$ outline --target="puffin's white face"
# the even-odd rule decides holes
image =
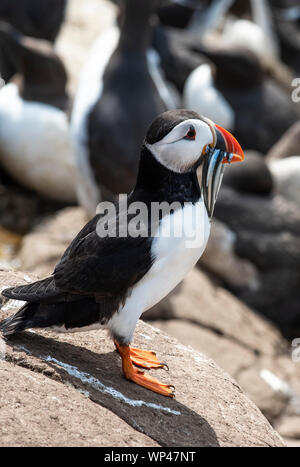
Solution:
[[[204,152],[207,145],[213,145],[216,141],[216,135],[213,128],[213,123],[208,120],[206,121],[195,119],[187,119],[176,126],[165,136],[159,141],[153,144],[146,143],[146,145],[153,155],[162,165],[171,170],[178,173],[183,173],[189,171],[197,163]]]

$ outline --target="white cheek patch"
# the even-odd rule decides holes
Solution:
[[[201,120],[191,119],[183,122],[178,125],[160,141],[152,145],[147,144],[148,148],[155,157],[162,165],[175,172],[180,173],[185,172],[195,165],[201,156],[205,146],[213,143],[214,137],[211,129],[207,123]],[[196,135],[195,140],[184,139],[191,126],[195,127]]]
[[[198,144],[197,146],[194,141],[184,140],[183,139],[174,143],[162,145],[159,152],[160,161],[168,168],[173,170],[176,172],[183,172],[193,165],[198,160],[201,155],[202,151],[199,152]]]

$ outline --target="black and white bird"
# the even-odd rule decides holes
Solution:
[[[8,23],[26,36],[49,41],[54,42],[59,32],[65,17],[67,4],[67,0],[45,0],[41,1],[31,0],[0,0],[0,20]],[[6,82],[16,73],[17,69],[11,59],[5,60],[0,49],[0,62],[2,79]]]
[[[214,121],[233,132],[244,147],[265,154],[293,124],[299,120],[299,110],[296,104],[289,97],[289,93],[276,79],[269,75],[257,56],[250,51],[246,51],[237,47],[233,48],[196,46],[198,51],[204,55],[211,61],[212,65],[204,64],[193,71],[185,84],[183,101],[185,107],[206,115]],[[276,107],[276,112],[272,111]]]
[[[7,22],[16,28],[25,35],[36,38],[48,40],[54,42],[59,32],[65,17],[67,5],[67,0],[43,0],[42,2],[38,2],[35,0],[1,0],[0,5],[0,19]]]
[[[150,50],[153,17],[160,0],[121,0],[121,30],[117,24],[109,28],[101,34],[93,47],[89,58],[81,73],[78,89],[75,97],[71,123],[78,170],[78,200],[90,216],[94,216],[97,205],[101,199],[109,199],[115,194],[129,192],[133,189],[138,169],[139,150],[148,127],[155,116],[162,112],[177,106],[163,78],[158,65],[158,55],[154,50]]]
[[[140,385],[166,396],[174,396],[172,387],[161,383],[133,366],[148,368],[159,368],[163,366],[153,353],[130,347],[135,327],[141,314],[165,297],[184,277],[200,258],[206,246],[210,231],[210,222],[221,181],[223,169],[226,162],[243,161],[244,155],[239,144],[231,134],[211,121],[189,110],[176,110],[163,113],[154,120],[148,131],[141,150],[140,162],[136,185],[128,200],[128,214],[138,204],[147,207],[148,228],[147,235],[100,235],[103,218],[100,213],[88,223],[72,242],[56,267],[52,276],[29,285],[6,289],[1,293],[6,297],[27,302],[15,315],[0,322],[0,330],[6,336],[31,328],[49,328],[64,332],[84,331],[103,327],[108,328],[122,359],[123,371],[126,378]],[[163,202],[172,208],[166,214],[162,213],[155,223],[152,207]],[[124,212],[117,211],[116,224],[128,227],[133,215],[124,216]],[[203,166],[201,188],[198,182],[196,171],[202,161]]]
[[[22,185],[36,192],[41,196],[62,202],[76,202],[76,166],[73,154],[71,132],[67,113],[69,109],[70,102],[67,90],[67,73],[62,61],[55,52],[51,43],[37,39],[26,37],[7,23],[0,22],[0,54],[12,63],[16,72],[12,80],[0,88],[0,165],[16,180]]]

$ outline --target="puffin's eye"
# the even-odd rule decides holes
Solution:
[[[184,139],[191,140],[195,140],[196,136],[196,131],[194,127],[192,126],[190,126],[189,130],[185,136]]]

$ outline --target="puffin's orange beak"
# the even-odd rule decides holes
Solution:
[[[244,161],[244,153],[240,145],[233,135],[228,131],[220,126],[216,124],[214,124],[216,130],[217,138],[216,148],[226,152],[228,155],[228,157],[224,157],[223,163],[240,162]]]

